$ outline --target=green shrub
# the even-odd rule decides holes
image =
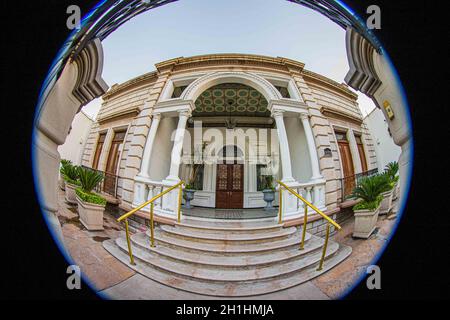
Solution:
[[[265,190],[269,189],[275,191],[275,187],[273,182],[274,180],[273,176],[271,175],[266,175],[265,177],[264,175],[263,186],[263,190]]]
[[[78,173],[79,182],[80,180],[82,190],[86,193],[91,193],[92,191],[104,178],[103,174],[101,173],[88,168],[80,167],[79,166],[77,171]]]
[[[185,189],[190,190],[194,190],[194,188],[193,184],[188,183],[188,184],[185,185]]]
[[[399,178],[397,174],[399,170],[399,167],[398,162],[394,161],[389,163],[385,166],[385,168],[384,173],[388,176],[391,183],[392,183],[392,187],[396,184]]]
[[[383,195],[379,195],[376,201],[371,202],[367,202],[363,201],[357,204],[352,208],[355,210],[370,210],[372,211],[376,209],[379,205],[383,199]]]
[[[376,208],[379,204],[383,198],[381,194],[391,189],[390,182],[389,178],[387,174],[378,174],[368,177],[364,177],[359,180],[357,185],[352,192],[351,197],[358,199],[363,199],[360,203],[354,206],[354,210],[367,209],[371,210]]]
[[[61,166],[60,172],[63,178],[66,182],[77,185],[80,185],[80,182],[78,180],[79,176],[78,172],[78,168],[77,166],[73,166],[70,162],[68,162]]]
[[[106,205],[106,199],[97,194],[90,192],[86,192],[80,187],[75,190],[78,197],[85,202],[90,203],[101,205]]]

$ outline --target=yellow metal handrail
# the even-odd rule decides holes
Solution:
[[[133,256],[132,251],[129,232],[128,218],[143,208],[150,204],[150,229],[151,247],[154,247],[154,201],[160,198],[166,194],[179,187],[178,204],[177,221],[180,222],[181,218],[181,208],[182,192],[182,188],[184,184],[184,181],[177,182],[178,183],[155,196],[141,205],[128,212],[117,219],[118,222],[125,220],[125,225],[127,242],[128,250],[130,258],[130,264],[135,265]]]
[[[333,225],[337,230],[341,230],[341,226],[315,206],[304,198],[294,190],[281,181],[277,180],[278,184],[280,185],[279,192],[279,224],[283,223],[282,222],[282,192],[283,188],[284,188],[299,199],[305,204],[304,218],[302,232],[300,247],[300,251],[304,249],[304,243],[306,235],[306,228],[308,216],[308,206],[321,216],[327,221],[327,225],[325,241],[323,247],[321,259],[317,271],[322,270],[324,261],[326,254],[330,232],[330,225]]]

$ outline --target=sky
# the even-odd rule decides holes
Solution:
[[[182,56],[186,57],[203,54],[222,53],[246,53],[289,58],[305,63],[305,68],[325,76],[341,83],[349,69],[345,49],[345,30],[315,11],[285,0],[182,0],[151,10],[132,19],[123,25],[102,42],[104,50],[104,64],[103,77],[109,86],[123,82],[148,72],[155,70],[154,64],[166,60]],[[94,119],[101,105],[101,97],[84,106],[83,110]],[[358,101],[364,115],[368,113],[375,107],[372,101],[360,93]]]

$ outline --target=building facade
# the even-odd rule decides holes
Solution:
[[[364,119],[370,131],[374,138],[374,144],[377,157],[378,169],[380,172],[384,170],[385,166],[389,163],[394,161],[398,162],[400,157],[401,151],[401,147],[400,147],[394,143],[393,139],[386,120],[381,110],[375,107]]]
[[[357,104],[357,95],[346,86],[305,69],[303,63],[280,57],[275,58],[255,55],[217,54],[173,59],[156,64],[156,70],[112,87],[103,97],[104,102],[89,134],[83,153],[82,164],[117,176],[115,195],[123,209],[130,210],[181,180],[187,181],[197,190],[192,204],[202,207],[217,208],[262,208],[265,204],[262,190],[266,187],[267,175],[283,181],[323,211],[336,209],[343,200],[346,178],[377,168],[377,159],[373,141]],[[177,188],[156,202],[154,211],[161,217],[175,219],[178,195]],[[303,204],[287,191],[282,194],[284,221],[301,217],[304,211]]]
[[[94,122],[87,114],[82,111],[75,116],[71,126],[70,131],[66,139],[64,144],[58,147],[58,151],[60,154],[62,159],[66,159],[72,161],[73,164],[77,165],[81,164],[85,144],[91,130],[91,127]]]

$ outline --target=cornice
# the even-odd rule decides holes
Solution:
[[[363,121],[363,119],[359,117],[357,117],[351,114],[327,107],[321,107],[320,111],[323,115],[328,116],[330,116],[339,119],[348,121],[361,125]]]
[[[359,97],[358,96],[355,92],[351,91],[345,84],[341,84],[333,80],[309,70],[303,69],[302,74],[303,77],[310,80],[315,81],[333,88],[334,89],[344,94],[350,98],[355,100]]]
[[[294,69],[300,71],[304,69],[304,64],[300,62],[291,59],[280,57],[271,57],[259,55],[230,53],[225,53],[223,54],[217,54],[203,55],[188,57],[181,57],[168,60],[155,65],[158,70],[171,67],[175,70],[182,68],[191,68],[203,66],[214,65],[262,66],[267,66],[276,69],[280,69],[284,71],[289,71],[290,69]]]
[[[153,71],[134,78],[127,81],[121,84],[117,84],[113,85],[109,91],[102,96],[103,100],[107,100],[108,99],[112,96],[119,93],[129,89],[134,86],[153,79],[157,80],[158,73],[155,71]]]
[[[139,114],[140,110],[139,107],[135,106],[137,107],[127,108],[127,109],[114,112],[105,114],[100,114],[97,119],[97,122],[100,124],[114,120],[121,118],[124,118],[133,117]]]

